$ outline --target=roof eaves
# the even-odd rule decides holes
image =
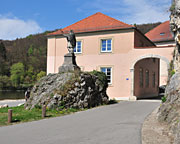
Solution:
[[[125,30],[134,29],[134,27],[128,27],[126,28],[121,28],[115,29],[111,29],[99,30],[89,31],[75,32],[75,34],[79,34],[90,33],[102,32],[107,31],[112,31],[121,30]],[[51,37],[58,36],[62,36],[62,34],[48,34],[50,35],[46,35],[46,37]]]

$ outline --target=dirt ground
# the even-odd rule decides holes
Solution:
[[[162,123],[158,122],[157,115],[157,114],[159,107],[151,113],[146,119],[143,124],[142,129],[142,144],[173,144],[173,138],[169,132],[168,127],[166,123]]]

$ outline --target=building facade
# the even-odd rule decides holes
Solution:
[[[65,33],[72,29],[76,35],[77,43],[76,47],[74,51],[76,55],[77,64],[81,67],[81,70],[86,71],[98,70],[103,72],[107,75],[109,86],[107,92],[110,98],[115,98],[121,100],[128,100],[132,99],[150,97],[158,95],[158,89],[159,85],[165,84],[167,79],[167,70],[172,57],[173,46],[158,47],[150,40],[134,27],[112,18],[101,13],[97,13],[93,15],[67,27],[61,30],[55,32],[48,35],[48,43],[47,66],[47,74],[52,73],[58,73],[58,69],[63,63],[65,54],[68,53],[66,39],[62,35],[62,31]],[[166,71],[166,75],[160,72],[161,68],[160,61],[163,61],[164,67],[162,68]]]

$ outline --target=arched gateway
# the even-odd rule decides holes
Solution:
[[[167,79],[169,66],[169,60],[165,57],[159,55],[149,54],[140,57],[133,62],[131,69],[132,76],[131,87],[131,99],[143,98],[154,97],[152,96],[157,96],[159,91],[159,85],[167,84],[165,79]]]

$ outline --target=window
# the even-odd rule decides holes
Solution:
[[[104,72],[106,74],[108,82],[108,84],[112,84],[112,68],[110,67],[102,67],[101,70],[101,72]]]
[[[146,80],[146,87],[149,87],[149,70],[146,70],[146,76],[145,74]]]
[[[101,42],[101,52],[112,52],[112,39],[102,39]]]
[[[139,85],[142,89],[143,87],[143,70],[144,69],[140,68],[139,73]]]
[[[152,81],[153,82],[152,85],[154,89],[155,87],[155,82],[156,80],[155,75],[156,77],[155,72],[153,72]]]
[[[159,34],[162,36],[166,34],[163,32]]]
[[[81,41],[77,41],[76,43],[76,47],[74,49],[74,53],[82,53],[82,42]]]

